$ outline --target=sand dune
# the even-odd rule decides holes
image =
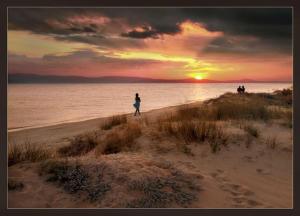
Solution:
[[[285,101],[285,97],[254,94],[240,96],[233,94],[226,94],[217,99],[208,101],[150,111],[138,117],[127,115],[126,122],[118,124],[107,130],[101,129],[104,123],[110,122],[112,119],[104,118],[13,132],[9,132],[9,143],[18,145],[29,139],[32,144],[38,144],[53,153],[49,159],[16,162],[9,167],[8,177],[10,181],[22,182],[24,187],[20,189],[11,188],[8,193],[8,207],[15,208],[166,208],[293,208],[293,151],[292,130],[285,118],[285,113],[291,110],[291,105]],[[239,112],[238,105],[232,112],[222,106],[216,114],[209,111],[224,104],[230,104],[234,100],[248,105],[262,103],[271,111],[267,113],[255,108],[251,117],[244,118],[243,110]],[[62,146],[68,146],[73,143],[72,148],[79,148],[73,150],[73,156],[66,156],[70,148],[59,151]],[[74,144],[74,136],[91,132],[93,133],[77,139],[82,144]],[[201,112],[201,106],[210,108]],[[86,140],[91,147],[87,151]],[[207,130],[208,135],[198,131]],[[280,109],[270,109],[275,106]],[[200,122],[210,122],[205,125]]]

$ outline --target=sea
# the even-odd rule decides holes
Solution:
[[[8,131],[23,130],[29,128],[34,128],[63,123],[81,121],[90,119],[134,112],[133,102],[137,92],[141,99],[141,112],[144,112],[165,107],[195,102],[217,97],[227,92],[235,92],[239,84],[235,83],[156,83],[107,83],[105,84],[8,84],[8,115],[7,119],[8,127]],[[247,92],[273,92],[273,91],[291,87],[293,83],[244,83]]]

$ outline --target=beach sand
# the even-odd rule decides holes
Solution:
[[[48,175],[41,174],[41,164],[46,161],[25,161],[9,166],[8,171],[9,181],[22,182],[23,186],[19,189],[9,189],[8,194],[8,208],[115,208],[138,207],[199,208],[293,208],[293,150],[292,129],[282,124],[280,120],[276,119],[268,121],[256,120],[240,120],[232,119],[215,121],[228,136],[226,145],[221,145],[219,151],[212,152],[212,145],[206,142],[188,141],[168,134],[162,131],[163,119],[171,113],[175,113],[181,107],[175,106],[142,113],[142,115],[136,117],[131,114],[127,114],[127,123],[115,126],[108,130],[101,129],[101,125],[105,124],[110,118],[101,118],[84,121],[16,131],[8,133],[8,143],[17,145],[26,142],[42,145],[46,149],[55,152],[63,146],[68,146],[75,136],[93,131],[101,137],[99,143],[104,143],[109,133],[125,130],[127,124],[139,125],[141,132],[133,141],[135,147],[126,149],[114,154],[99,154],[99,144],[93,149],[81,155],[69,157],[67,163],[77,163],[90,176],[94,176],[89,190],[83,189],[74,192],[69,190],[66,184],[73,185],[69,182],[47,181]],[[185,109],[201,107],[204,102],[197,102],[187,105],[182,105],[181,108]],[[258,136],[249,133],[244,129],[245,125],[249,125],[259,132]],[[65,160],[66,156],[55,156],[52,160]],[[231,94],[227,97],[235,97]]]

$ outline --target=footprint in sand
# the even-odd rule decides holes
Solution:
[[[227,179],[223,170],[218,169],[216,172],[211,173],[211,176],[216,180],[219,185],[220,189],[228,193],[233,202],[233,206],[237,208],[256,207],[263,205],[259,202],[253,199],[255,195],[256,194],[252,191],[241,185],[233,183]]]

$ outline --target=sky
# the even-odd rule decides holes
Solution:
[[[113,76],[126,76],[143,77],[159,79],[191,79],[229,80],[250,79],[264,81],[291,81],[293,72],[292,43],[292,8],[287,8],[8,8],[8,74],[23,73],[45,75],[83,76],[88,77]]]

